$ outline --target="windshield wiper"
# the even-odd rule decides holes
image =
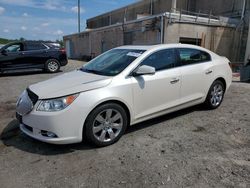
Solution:
[[[99,71],[93,70],[92,69],[80,68],[80,70],[84,72],[91,73],[99,75],[103,75],[103,73]]]

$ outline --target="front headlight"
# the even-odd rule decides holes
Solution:
[[[73,94],[75,95],[71,95],[63,97],[52,99],[46,100],[42,100],[38,106],[37,109],[37,111],[43,111],[48,112],[59,111],[64,109],[72,103],[79,95],[80,94]]]

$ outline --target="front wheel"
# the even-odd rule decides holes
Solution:
[[[52,59],[48,60],[45,64],[45,68],[47,72],[52,73],[58,72],[60,69],[60,63],[55,59]]]
[[[117,142],[124,133],[126,129],[128,123],[126,111],[119,105],[115,103],[108,103],[103,105],[99,106],[91,112],[86,121],[84,129],[84,135],[87,139],[89,141],[99,147],[107,146]]]
[[[219,80],[215,80],[217,81],[214,81],[210,88],[208,93],[207,96],[205,103],[208,108],[210,109],[214,109],[218,108],[221,104],[223,100],[225,91],[225,87],[223,83]]]

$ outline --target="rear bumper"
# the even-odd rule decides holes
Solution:
[[[60,60],[60,65],[62,66],[66,66],[68,64],[68,60],[66,59],[62,59],[64,60]]]

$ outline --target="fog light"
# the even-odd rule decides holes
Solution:
[[[46,131],[42,130],[41,132],[42,136],[48,137],[51,138],[57,138],[57,135],[52,132],[48,131]]]
[[[51,132],[47,132],[47,136],[50,137],[56,137],[56,135],[55,134]]]

